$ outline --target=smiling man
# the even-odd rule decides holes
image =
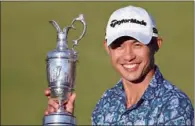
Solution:
[[[105,91],[92,113],[92,124],[95,125],[180,125],[194,125],[194,109],[188,96],[164,78],[160,71],[159,67],[155,63],[154,55],[158,52],[162,42],[162,39],[160,38],[154,21],[150,14],[143,8],[131,6],[127,6],[119,9],[113,12],[109,19],[106,30],[106,35],[104,44],[109,56],[114,69],[121,75],[121,78],[117,84],[112,88]],[[45,113],[46,115],[55,111],[56,111],[59,106],[56,102],[49,97],[50,93],[49,89],[46,89],[45,94],[49,98],[48,103],[48,107]],[[65,110],[72,113],[74,108],[75,93],[72,94],[65,106]]]
[[[93,125],[194,125],[194,109],[187,95],[180,90],[164,78],[155,62],[154,57],[155,54],[161,46],[162,40],[158,35],[158,32],[154,21],[150,14],[143,8],[131,6],[127,6],[114,11],[108,21],[105,40],[104,44],[109,56],[110,56],[111,62],[114,68],[121,76],[120,81],[112,88],[106,91],[101,98],[92,114],[92,121]]]

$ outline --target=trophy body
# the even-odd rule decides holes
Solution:
[[[47,74],[48,86],[50,87],[51,93],[50,95],[52,99],[57,100],[59,104],[59,109],[55,112],[46,116],[44,116],[43,125],[44,126],[57,125],[55,126],[68,125],[76,125],[76,118],[70,113],[65,111],[64,107],[64,103],[68,100],[68,98],[74,90],[75,81],[76,73],[77,53],[74,49],[74,45],[75,47],[77,45],[79,40],[84,36],[86,29],[86,24],[83,15],[81,14],[76,18],[72,21],[71,26],[65,27],[62,32],[59,26],[55,21],[50,21],[54,26],[57,30],[58,35],[57,36],[57,45],[56,49],[52,50],[53,51],[48,52],[46,61],[47,63]],[[77,40],[73,40],[73,48],[69,49],[67,45],[67,35],[70,28],[74,28],[73,23],[76,21],[80,21],[84,24],[84,29],[82,34]]]

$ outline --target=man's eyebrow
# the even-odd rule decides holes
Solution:
[[[132,43],[141,43],[141,42],[135,39],[134,39]]]

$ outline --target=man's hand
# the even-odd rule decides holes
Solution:
[[[45,91],[45,96],[49,97],[48,98],[48,106],[45,112],[45,115],[47,115],[51,113],[56,112],[58,110],[59,106],[58,102],[50,97],[50,88],[47,88]],[[66,108],[64,108],[67,112],[72,113],[74,112],[74,103],[76,96],[76,94],[74,93],[72,93],[67,102],[64,103],[64,107]]]

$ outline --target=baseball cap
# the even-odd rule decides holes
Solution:
[[[120,37],[124,36],[128,36],[134,38],[139,41],[143,43],[143,44],[147,44],[151,41],[152,37],[158,37],[158,33],[155,22],[152,16],[144,9],[140,7],[132,6],[127,6],[117,10],[112,13],[108,21],[108,23],[106,29],[106,34],[105,39],[107,40],[107,44],[108,46],[115,40]]]

